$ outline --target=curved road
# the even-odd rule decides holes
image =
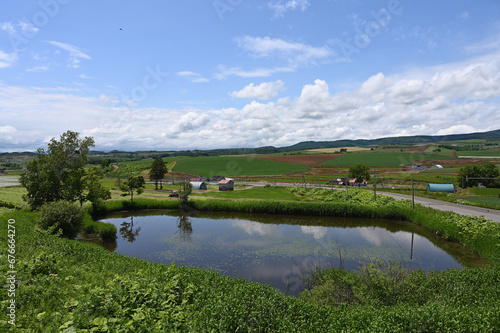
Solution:
[[[432,199],[420,197],[415,197],[415,203],[418,203],[424,206],[436,209],[443,211],[451,211],[461,215],[466,215],[483,216],[487,219],[495,222],[500,223],[500,212],[499,210],[483,208],[479,207],[464,205],[448,202]],[[381,194],[391,196],[396,199],[412,199],[411,195],[405,195],[386,192],[381,192],[377,191],[377,194]]]
[[[495,222],[500,223],[500,210],[490,209],[472,206],[463,205],[449,202],[415,196],[415,203],[418,203],[424,206],[443,211],[450,211],[462,215],[483,216],[487,219]],[[377,191],[377,194],[390,196],[398,200],[405,199],[412,199],[411,195],[406,195],[380,191]],[[251,182],[253,183],[245,183],[250,186],[263,186],[267,184],[263,183]],[[275,186],[289,186],[292,184],[286,183],[276,183]],[[334,188],[334,190],[346,190],[343,188]],[[312,186],[308,185],[308,187],[316,188],[318,186]],[[329,189],[331,188],[322,186],[320,187]],[[238,182],[239,184],[243,184],[243,182]]]

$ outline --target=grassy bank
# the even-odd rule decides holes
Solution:
[[[14,220],[16,247],[15,259],[16,283],[14,299],[8,295],[6,287],[0,291],[2,300],[15,299],[15,330],[4,315],[0,320],[0,329],[4,331],[51,332],[88,332],[92,331],[135,332],[170,332],[179,331],[202,332],[234,332],[238,331],[279,332],[392,332],[396,331],[419,332],[446,332],[493,331],[500,326],[500,272],[498,264],[486,269],[466,269],[432,273],[413,280],[420,287],[408,287],[406,293],[387,305],[342,305],[335,307],[315,305],[311,301],[287,297],[269,287],[226,277],[210,271],[157,264],[111,253],[99,247],[56,237],[34,229],[36,214],[22,211],[1,215],[0,241],[5,250],[7,241],[7,220]],[[7,263],[7,251],[1,251],[1,260]],[[7,301],[2,303],[2,313],[7,314]],[[1,265],[2,273],[7,275],[8,265]]]

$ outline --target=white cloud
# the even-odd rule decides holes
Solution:
[[[10,86],[0,83],[0,111],[2,115],[0,147],[41,148],[45,138],[57,136],[69,129],[93,136],[101,149],[205,149],[235,147],[284,146],[307,140],[370,139],[388,136],[454,134],[498,129],[500,122],[500,58],[497,53],[465,62],[436,67],[422,68],[395,75],[376,73],[348,90],[333,89],[325,79],[317,79],[303,86],[300,94],[265,102],[252,101],[243,106],[212,109],[192,108],[188,109],[134,108],[116,106],[117,97],[103,95],[91,97],[78,89]],[[281,80],[247,86],[233,93],[235,97],[268,98],[285,88]],[[187,72],[178,72],[180,76],[193,76]]]
[[[192,82],[197,83],[206,83],[210,81],[206,78],[205,78],[200,74],[195,72],[189,71],[181,71],[176,73],[179,77],[183,77],[186,78]]]
[[[70,56],[70,63],[69,67],[77,68],[79,67],[80,59],[92,60],[90,59],[92,58],[77,47],[70,44],[58,42],[56,41],[48,41],[48,43],[61,49],[68,52]]]
[[[248,78],[269,77],[273,75],[279,73],[283,73],[292,72],[296,69],[293,67],[285,67],[263,68],[258,68],[250,70],[244,70],[239,67],[234,67],[228,68],[222,65],[217,67],[217,72],[215,76],[216,79],[221,80],[228,78],[228,77],[235,76],[243,78]]]
[[[256,85],[252,83],[248,85],[242,89],[238,91],[234,91],[229,95],[236,98],[255,98],[259,99],[268,100],[276,97],[279,91],[284,91],[286,88],[284,82],[280,80],[273,82],[266,82],[259,84],[261,85]]]
[[[0,23],[0,28],[10,34],[14,34],[16,33],[16,29],[12,23],[10,22],[3,22],[5,23]]]
[[[21,33],[25,35],[32,35],[38,32],[39,28],[35,27],[33,24],[22,21],[18,21],[16,24],[11,22],[6,22],[0,23],[0,29],[4,30],[5,31],[10,35],[19,34]]]
[[[435,134],[438,135],[449,135],[453,134],[470,133],[475,132],[475,128],[471,126],[463,124],[459,125],[455,125],[445,129],[440,130]]]
[[[18,59],[17,53],[7,53],[1,50],[0,51],[0,69],[3,68],[11,67]]]
[[[326,59],[332,55],[332,52],[328,46],[315,47],[301,43],[282,40],[284,39],[265,37],[259,37],[243,36],[236,39],[238,46],[249,53],[251,55],[257,57],[275,57],[287,59],[289,63],[296,65],[309,63],[317,60]]]
[[[43,65],[45,66],[37,66],[30,68],[26,69],[27,72],[44,72],[50,69],[48,68],[50,67]]]
[[[274,11],[274,17],[284,17],[285,13],[291,10],[298,10],[305,11],[310,5],[310,0],[274,0],[268,3],[268,8]]]

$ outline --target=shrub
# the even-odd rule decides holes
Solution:
[[[38,224],[39,228],[46,230],[50,228],[55,230],[60,229],[62,230],[62,236],[69,238],[74,238],[80,230],[82,226],[84,214],[83,210],[76,205],[67,201],[57,201],[45,204],[39,209],[41,214]]]
[[[112,224],[100,222],[92,220],[91,216],[87,213],[84,218],[83,225],[83,233],[90,235],[95,235],[99,236],[102,241],[115,241],[117,237],[117,228]]]

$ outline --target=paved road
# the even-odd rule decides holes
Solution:
[[[500,223],[500,211],[498,210],[484,208],[464,205],[421,197],[415,197],[415,203],[418,203],[424,206],[443,211],[451,211],[462,215],[483,216],[489,220]],[[406,195],[380,191],[377,191],[377,194],[386,195],[390,196],[398,200],[405,199],[412,199],[411,195]],[[248,185],[257,186],[264,186],[264,183],[247,183]],[[276,186],[289,186],[292,184],[284,183],[277,183]],[[334,188],[334,190],[346,190],[343,188]],[[239,184],[244,184],[243,182],[239,182]],[[321,187],[330,189],[330,187]]]
[[[464,205],[421,197],[415,197],[415,203],[418,203],[422,205],[443,211],[451,211],[463,215],[468,215],[483,216],[487,219],[496,222],[500,223],[500,211],[498,210],[484,208]],[[381,194],[391,196],[397,199],[411,199],[411,195],[407,195],[384,192],[377,191],[377,194]]]

